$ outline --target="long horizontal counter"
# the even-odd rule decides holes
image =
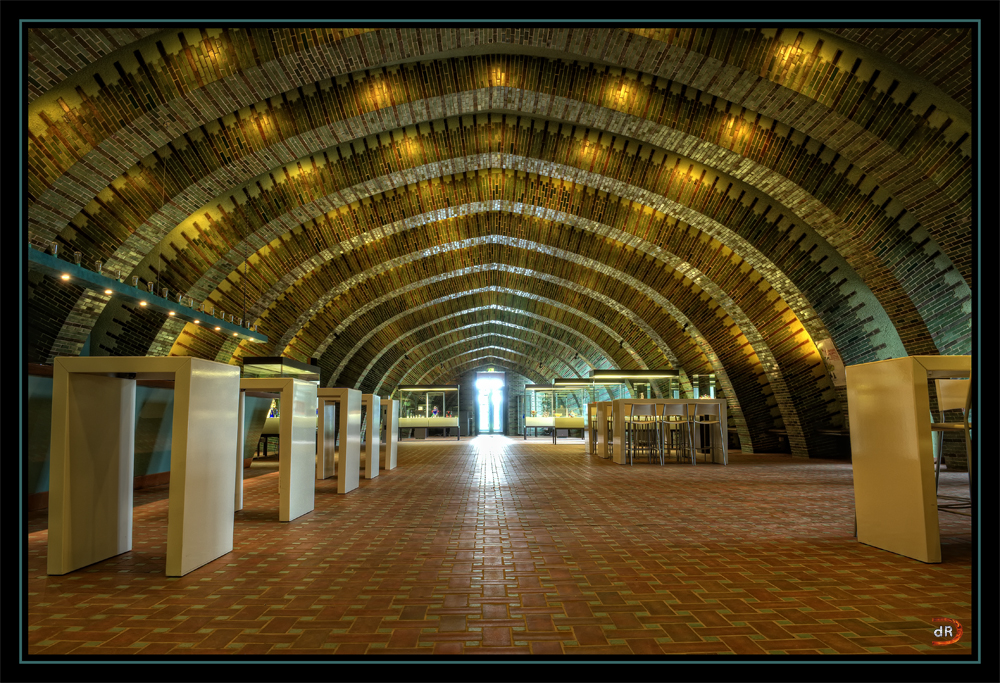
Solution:
[[[459,417],[408,417],[406,418],[399,418],[399,428],[438,428],[459,427]]]

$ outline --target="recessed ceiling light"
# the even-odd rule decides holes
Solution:
[[[143,301],[141,301],[139,302],[140,306],[146,306],[147,304],[147,302]]]
[[[217,331],[221,330],[221,328],[217,326],[215,328],[216,332]]]
[[[236,337],[238,336],[238,333],[233,333],[233,336]]]
[[[66,280],[70,279],[70,276],[67,274],[62,274],[61,277],[61,279]]]
[[[107,295],[111,295],[113,292],[111,291],[113,290],[107,289],[103,292]]]
[[[197,319],[195,320],[194,321],[195,324],[200,324],[200,320]]]
[[[170,316],[174,316],[175,314],[175,312],[171,311],[167,314]]]

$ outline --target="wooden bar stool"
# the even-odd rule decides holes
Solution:
[[[649,457],[651,462],[651,448],[649,444],[655,425],[655,406],[651,404],[641,404],[631,403],[629,417],[625,424],[625,445],[626,455],[631,466],[636,451],[644,443],[650,448]]]
[[[931,424],[933,440],[932,445],[936,461],[935,478],[935,491],[938,490],[941,462],[943,458],[943,450],[944,432],[949,431],[962,431],[965,439],[970,485],[970,499],[948,496],[939,497],[958,502],[939,504],[939,509],[958,514],[969,515],[959,510],[971,509],[971,497],[973,470],[971,440],[971,379],[937,379],[935,383],[940,421]],[[963,422],[945,422],[944,412],[948,410],[962,410]]]
[[[661,445],[661,466],[663,462],[664,450],[674,450],[677,458],[680,462],[681,452],[686,451],[691,458],[691,463],[695,465],[693,446],[692,423],[688,404],[684,403],[677,404],[662,404],[662,408],[658,415],[660,441]]]
[[[719,437],[718,446],[714,443],[707,448],[712,451],[721,447],[723,454],[723,460],[724,464],[728,464],[727,440],[723,431],[721,411],[722,409],[722,404],[714,402],[699,402],[694,399],[695,410],[691,416],[692,420],[692,437],[691,441],[692,449],[692,457],[694,458],[695,450],[693,429],[701,425],[717,425]],[[700,416],[708,416],[712,419],[698,421]],[[712,440],[715,441],[714,434]]]

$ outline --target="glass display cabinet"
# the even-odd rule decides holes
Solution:
[[[243,357],[242,378],[263,378],[286,377],[314,383],[320,385],[320,367],[282,357]]]
[[[623,380],[600,380],[589,378],[558,378],[553,380],[553,385],[560,388],[565,392],[575,390],[580,397],[586,397],[586,409],[580,414],[583,419],[581,424],[572,423],[568,428],[584,430],[584,435],[588,443],[588,451],[594,454],[598,438],[597,407],[602,404],[610,405],[611,401],[621,398],[630,398],[631,394],[627,383]],[[562,424],[569,424],[574,417],[571,411],[568,418],[562,418]],[[564,405],[570,406],[574,405],[574,401],[570,399],[565,401]],[[610,418],[610,410],[606,410],[606,415]],[[582,402],[578,397],[577,402]],[[572,411],[571,406],[568,410]]]
[[[673,369],[617,370],[592,370],[591,379],[600,382],[612,382],[631,383],[632,390],[629,395],[618,396],[618,398],[652,399],[657,397],[654,391],[654,379],[656,388],[660,393],[659,398],[680,398],[679,392],[678,371]]]
[[[555,424],[553,405],[554,393],[554,385],[526,385],[523,405],[524,413],[524,439],[527,439],[529,429],[534,430],[534,435],[538,436],[538,428],[554,428]]]
[[[556,443],[559,436],[569,436],[570,430],[579,430],[583,436],[591,424],[589,407],[596,401],[609,401],[630,396],[628,388],[624,381],[613,380],[603,381],[586,378],[556,378],[551,385],[526,385],[523,418],[525,427],[524,436],[526,440],[530,428],[537,437],[539,428],[552,429],[553,443]]]
[[[247,356],[242,358],[243,362],[241,378],[292,378],[320,385],[320,370],[318,366],[309,364],[283,357],[253,357]],[[274,398],[271,402],[261,435],[264,445],[264,457],[268,455],[271,437],[278,441],[280,413],[280,399]],[[265,397],[269,394],[249,391],[247,395]],[[258,442],[258,453],[260,445]]]
[[[716,378],[715,374],[697,374],[690,377],[692,385],[693,395],[694,398],[716,398]]]
[[[394,397],[400,401],[399,420],[400,438],[413,437],[423,439],[427,437],[431,431],[439,431],[448,438],[453,434],[460,440],[459,419],[460,385],[407,385],[397,387]]]
[[[589,384],[554,384],[555,390],[553,394],[554,424],[555,430],[552,441],[556,443],[559,435],[570,436],[570,431],[580,431],[580,437],[584,437],[587,421],[589,404],[593,402],[593,386]]]

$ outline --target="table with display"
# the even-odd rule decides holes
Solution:
[[[570,430],[580,430],[584,439],[586,439],[587,419],[583,416],[577,416],[572,415],[568,416],[556,416],[554,419],[553,440],[553,444],[558,444],[558,431],[565,430],[567,435],[563,438],[570,438],[569,433]]]
[[[971,377],[971,356],[913,356],[846,366],[847,390],[857,534],[859,542],[928,563],[937,563],[942,561],[930,414],[929,380]]]
[[[450,432],[451,428],[455,428],[457,433],[459,430],[459,417],[402,417],[398,419],[399,427],[401,431],[413,430],[415,439],[426,439],[430,429],[439,429],[443,430],[445,438],[450,438]],[[456,440],[460,440],[460,433],[456,436]]]
[[[524,440],[528,439],[528,429],[534,429],[533,436],[538,437],[538,428],[548,428],[552,429],[552,435],[553,443],[556,443],[555,430],[555,418],[550,416],[540,417],[525,415],[525,422]]]
[[[594,452],[596,456],[606,459],[611,457],[610,448],[610,439],[613,432],[612,421],[612,401],[596,401],[594,405],[596,416],[595,418],[596,422]]]
[[[625,425],[630,413],[631,404],[664,405],[689,404],[689,415],[694,414],[696,404],[720,404],[718,419],[722,422],[722,435],[727,433],[727,404],[725,399],[700,399],[619,399],[612,401],[612,422],[611,448],[613,462],[620,464],[626,464],[624,445]],[[696,451],[715,445],[720,448],[711,448],[712,462],[716,463],[716,450],[720,450],[722,454],[722,464],[726,464],[726,457],[725,442],[719,444],[712,444],[717,437],[713,429],[706,430],[709,442],[705,444],[705,436],[700,428],[695,428],[694,433],[694,447]],[[697,420],[695,426],[699,425]]]
[[[165,575],[182,576],[232,551],[234,523],[233,509],[236,461],[232,455],[233,439],[238,427],[240,368],[235,366],[193,357],[58,357],[54,359],[52,405],[47,573],[57,576],[132,550],[134,446],[136,379],[173,380],[174,386]]]
[[[380,400],[381,408],[384,413],[385,439],[380,442],[380,463],[382,468],[388,470],[394,469],[397,465],[398,440],[399,400],[384,398]]]
[[[316,479],[323,479],[337,475],[337,492],[343,494],[358,488],[360,484],[361,450],[360,442],[362,395],[361,390],[342,388],[320,388],[317,392],[318,430],[318,446],[316,454]],[[336,443],[339,435],[339,449]]]
[[[293,520],[313,510],[315,499],[314,460],[316,451],[317,427],[316,403],[317,387],[314,383],[289,377],[245,378],[240,379],[240,423],[244,410],[244,392],[277,392],[280,401],[278,442],[279,446],[278,468],[279,472],[279,521],[286,522]],[[236,510],[242,509],[243,468],[242,463],[243,458],[242,427],[237,432]]]

